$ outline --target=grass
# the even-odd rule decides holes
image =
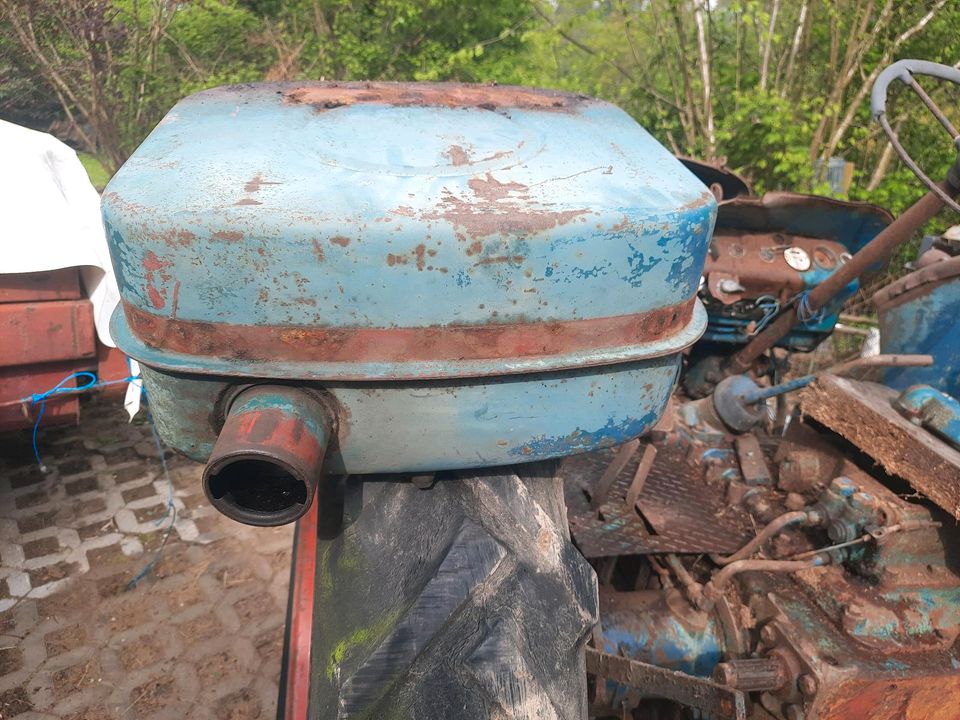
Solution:
[[[78,156],[91,182],[98,192],[102,192],[110,178],[110,175],[99,159],[93,155],[79,151]]]

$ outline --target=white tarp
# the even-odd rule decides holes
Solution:
[[[115,348],[108,329],[110,316],[118,302],[119,296],[100,215],[100,200],[75,152],[66,145],[50,135],[0,120],[0,155],[3,159],[3,171],[0,175],[0,235],[3,251],[0,257],[0,273],[27,273],[79,266],[87,294],[93,304],[96,329],[101,342]]]

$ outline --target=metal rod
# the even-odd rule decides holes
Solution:
[[[839,375],[855,369],[873,367],[928,367],[933,365],[933,357],[929,355],[908,355],[883,354],[862,358],[856,358],[827,368],[812,374],[800,377],[780,384],[755,390],[744,395],[742,400],[746,404],[751,404],[805,387],[824,374],[830,374]]]
[[[816,312],[852,281],[874,264],[887,258],[894,248],[907,240],[944,207],[944,201],[935,193],[930,191],[908,209],[822,283],[811,290],[807,296],[807,304],[811,312]],[[734,356],[729,367],[730,373],[742,373],[751,367],[754,361],[786,335],[800,321],[793,306],[782,313]],[[955,195],[958,191],[944,182],[939,185],[941,190]]]
[[[909,83],[911,87],[928,109],[937,119],[950,135],[952,140],[955,142],[960,139],[960,135],[951,122],[911,74]]]

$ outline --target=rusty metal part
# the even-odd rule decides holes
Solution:
[[[725,556],[714,554],[710,558],[718,565],[724,566],[746,558],[756,552],[767,542],[786,528],[793,526],[819,524],[821,517],[814,511],[793,511],[782,514],[769,523],[748,543],[732,555]]]
[[[340,82],[336,83],[287,83],[281,86],[284,102],[311,105],[320,112],[360,104],[379,104],[399,107],[414,106],[428,106],[452,108],[476,108],[494,110],[501,107],[543,110],[571,111],[592,100],[588,96],[514,86],[475,85],[448,83]]]
[[[694,578],[676,554],[670,553],[665,556],[665,561],[668,567],[675,575],[680,584],[683,589],[685,595],[693,607],[698,607],[702,599],[703,591],[703,586],[698,582]]]
[[[854,370],[861,370],[874,367],[890,368],[895,367],[929,367],[933,365],[934,360],[931,355],[915,354],[882,354],[873,356],[856,358],[845,362],[834,365],[824,370],[822,374],[842,375],[847,374]]]
[[[723,592],[734,576],[746,572],[786,573],[826,566],[833,562],[832,556],[824,553],[819,553],[809,559],[801,560],[780,560],[746,559],[738,560],[727,565],[718,571],[704,587],[704,601],[700,608],[707,611],[712,609],[716,600]]]
[[[203,489],[214,507],[232,519],[251,525],[264,526],[280,525],[295,521],[307,512],[314,500],[333,423],[328,410],[320,400],[304,391],[284,386],[260,385],[244,389],[231,401],[224,424],[203,474]]]
[[[960,453],[945,443],[900,415],[891,405],[898,392],[874,383],[861,382],[827,375],[805,390],[800,400],[803,412],[848,440],[880,463],[889,473],[900,476],[953,516],[960,519]]]
[[[771,484],[771,475],[757,437],[750,433],[735,438],[735,447],[743,479],[746,484],[754,486]]]
[[[874,294],[872,301],[880,314],[922,295],[926,295],[940,285],[960,275],[960,256],[931,264],[913,272],[882,288]]]
[[[285,718],[303,718],[308,716],[309,703],[311,655],[316,579],[318,516],[318,503],[314,503],[297,523],[292,559],[291,585],[285,643],[285,670],[279,703]]]
[[[835,272],[806,295],[806,305],[810,312],[816,312],[853,280],[859,277],[872,266],[888,258],[893,249],[908,239],[943,208],[944,203],[935,193],[928,192]],[[734,356],[728,367],[729,373],[741,373],[751,367],[754,361],[771,348],[799,322],[796,310],[792,305]],[[944,182],[939,186],[945,191],[956,194],[957,190]]]
[[[56,300],[78,300],[82,298],[79,269],[75,267],[29,273],[0,273],[0,303],[23,302],[34,302]]]
[[[590,503],[592,509],[597,510],[606,502],[610,489],[620,473],[629,462],[639,447],[640,443],[639,439],[634,439],[618,447],[613,459],[594,486]]]
[[[134,334],[148,346],[193,356],[207,356],[250,361],[321,362],[351,363],[368,362],[458,361],[517,358],[543,358],[586,350],[609,349],[667,338],[683,329],[692,319],[696,298],[676,305],[638,314],[586,320],[457,326],[451,325],[423,328],[365,328],[355,327],[233,325],[191,321],[155,315],[124,301],[124,313]]]
[[[566,478],[568,516],[571,532],[580,551],[588,558],[611,557],[627,554],[730,552],[737,550],[748,538],[746,522],[739,509],[731,508],[722,499],[704,487],[702,469],[690,463],[683,448],[660,446],[635,508],[624,502],[635,471],[634,462],[641,462],[635,457],[619,474],[608,495],[608,502],[601,506],[599,519],[586,500],[592,484],[609,464],[613,451],[608,450],[574,456],[565,460],[560,473]],[[645,517],[653,531],[652,535],[644,522]]]
[[[719,718],[738,720],[747,720],[747,698],[743,692],[700,678],[627,658],[618,657],[587,647],[586,654],[587,672],[603,678],[610,679],[636,688],[646,697],[657,697],[669,699],[688,707],[696,708]]]
[[[785,303],[808,286],[805,275],[809,267],[798,269],[790,265],[791,257],[790,252],[802,253],[802,257],[816,258],[819,270],[831,271],[841,264],[841,258],[847,251],[846,247],[838,242],[817,238],[810,238],[780,233],[734,233],[730,230],[720,230],[713,237],[704,270],[710,294],[724,304],[731,304],[746,297],[769,296]],[[739,290],[726,287],[725,283],[731,280],[740,285]]]
[[[714,670],[713,679],[719,684],[729,686],[746,692],[776,690],[783,686],[788,680],[786,669],[780,659],[775,657],[734,659],[718,664]]]
[[[636,505],[637,500],[642,492],[644,485],[657,455],[657,450],[654,445],[648,443],[645,447],[639,463],[632,479],[625,498],[625,503],[628,508]]]
[[[782,490],[794,493],[801,493],[811,489],[820,481],[825,473],[824,460],[819,452],[805,448],[796,448],[785,453],[779,464],[777,486]]]
[[[55,300],[46,302],[0,303],[0,367],[33,364],[96,357],[96,345],[92,303],[86,300]]]

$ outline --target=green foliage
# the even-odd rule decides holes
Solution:
[[[110,174],[99,159],[87,153],[79,152],[78,158],[86,171],[90,181],[98,191],[102,191],[106,185],[110,178]]]
[[[855,168],[848,198],[872,201],[899,212],[923,193],[920,184],[896,159],[884,161],[886,141],[869,115],[868,92],[875,69],[903,56],[953,63],[960,54],[960,4],[949,0],[904,0],[869,3],[853,0],[543,0],[283,0],[0,0],[0,114],[45,130],[54,122],[72,129],[68,139],[115,169],[180,97],[215,85],[264,80],[399,80],[487,82],[541,86],[597,96],[618,103],[675,153],[719,160],[748,176],[758,192],[781,189],[828,194],[829,188],[815,170],[826,156],[843,158]],[[891,94],[891,117],[911,153],[933,177],[941,177],[953,158],[949,140],[913,96],[899,88]],[[960,92],[936,91],[934,96],[946,108],[956,107]],[[934,227],[951,221],[946,215]]]

